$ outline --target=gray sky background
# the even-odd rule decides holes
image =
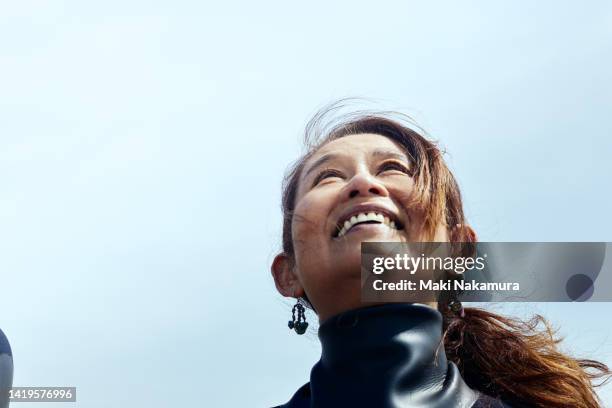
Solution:
[[[318,107],[342,96],[372,97],[411,115],[449,151],[448,160],[462,186],[468,218],[484,241],[612,241],[610,175],[612,83],[612,5],[608,2],[388,2],[225,2],[108,0],[103,2],[21,0],[0,3],[0,325],[10,340],[15,354],[15,386],[77,386],[79,407],[266,406],[283,403],[305,382],[320,353],[315,332],[299,337],[287,329],[291,303],[276,293],[269,271],[270,262],[280,247],[280,184],[284,170],[299,155],[302,126]],[[494,308],[521,316],[542,312],[566,335],[565,350],[612,364],[611,303],[583,304],[528,304]],[[601,390],[603,399],[612,405],[612,387]]]

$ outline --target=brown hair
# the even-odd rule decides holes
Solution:
[[[601,406],[593,387],[606,383],[611,373],[606,365],[595,360],[573,358],[560,352],[557,346],[560,340],[544,318],[538,315],[526,322],[492,313],[480,308],[465,308],[465,317],[459,317],[448,310],[443,303],[439,303],[439,308],[444,317],[444,345],[448,358],[458,366],[467,385],[490,396],[500,398],[510,403],[526,404],[537,407],[556,407],[597,408]],[[329,119],[345,106],[341,103],[335,103],[318,112],[307,125],[304,139],[306,151],[290,168],[283,181],[282,194],[283,228],[282,244],[284,252],[293,258],[294,252],[291,227],[299,180],[306,162],[321,146],[333,140],[350,135],[368,133],[382,135],[398,143],[413,162],[416,193],[413,200],[424,210],[426,232],[431,238],[441,221],[447,226],[466,225],[459,186],[443,159],[443,151],[432,141],[423,136],[424,132],[407,116],[393,112],[358,111]],[[464,242],[471,240],[466,230],[460,229],[452,237],[453,241]],[[591,382],[596,378],[604,379],[599,385]]]

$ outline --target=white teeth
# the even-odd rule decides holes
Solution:
[[[344,224],[336,237],[341,237],[347,233],[351,227],[358,223],[369,221],[376,221],[380,223],[384,224],[390,228],[397,229],[395,222],[390,220],[387,216],[381,215],[383,214],[372,212],[367,213],[360,213],[352,217],[348,220],[344,222]]]

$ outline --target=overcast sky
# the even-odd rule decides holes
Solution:
[[[16,386],[77,386],[78,407],[267,406],[283,403],[305,382],[320,353],[315,331],[300,337],[286,329],[291,303],[276,293],[269,271],[270,262],[280,247],[280,183],[286,167],[299,156],[302,126],[317,108],[339,97],[366,96],[411,115],[450,152],[447,158],[462,187],[468,218],[483,241],[612,241],[610,175],[612,83],[612,4],[601,2],[395,2],[232,2],[107,0],[103,2],[22,0],[1,3],[0,26],[0,323],[14,350]],[[612,364],[611,304],[534,304],[498,308],[523,316],[540,311],[562,330],[565,350]],[[601,395],[612,404],[612,388],[605,388]]]

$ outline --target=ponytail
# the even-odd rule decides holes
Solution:
[[[587,359],[575,359],[560,352],[557,346],[562,340],[542,316],[536,315],[527,321],[501,316],[479,308],[465,308],[465,314],[462,318],[445,311],[445,329],[444,344],[448,359],[457,365],[466,383],[472,388],[510,403],[525,404],[530,407],[557,408],[600,408],[599,400],[593,388],[607,382],[612,374],[606,365],[598,361]],[[600,378],[604,379],[598,384],[593,385],[592,381]]]

